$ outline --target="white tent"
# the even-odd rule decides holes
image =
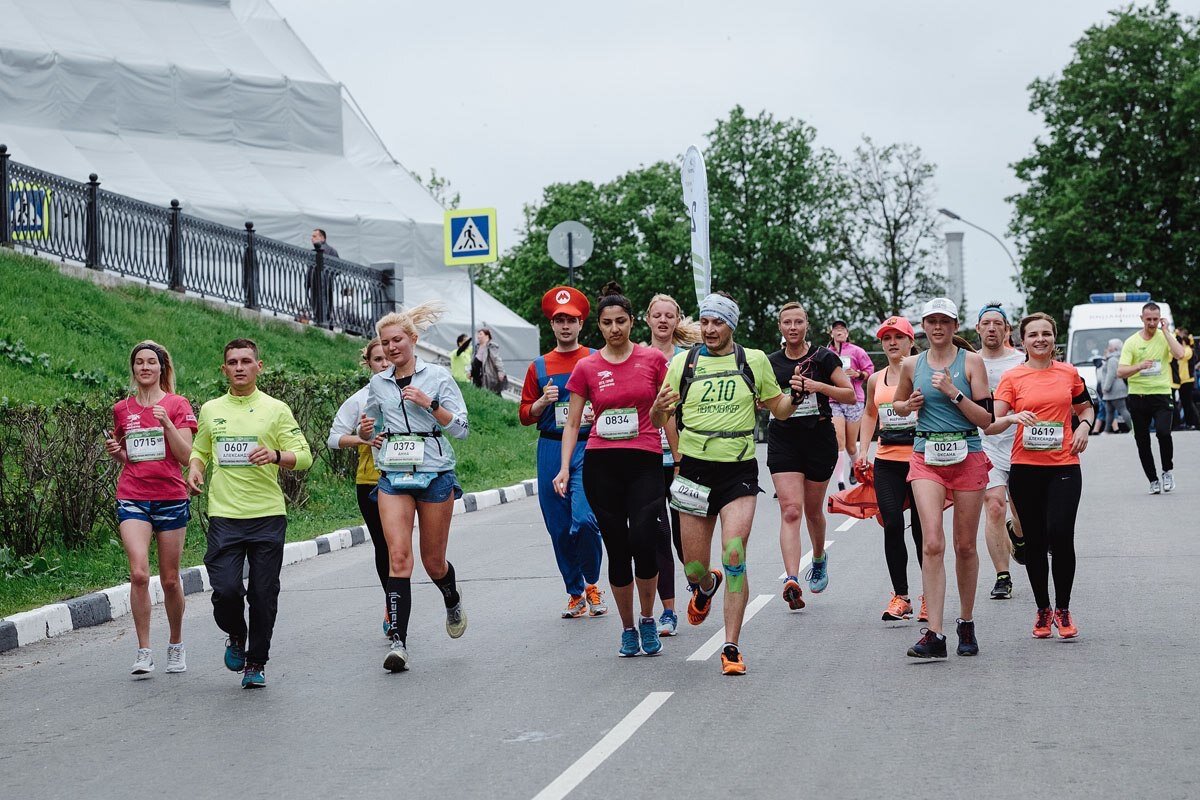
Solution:
[[[396,262],[404,272],[406,305],[439,297],[451,311],[426,339],[445,348],[470,327],[469,284],[466,272],[442,264],[442,208],[402,165],[390,155],[343,87],[329,76],[291,28],[266,0],[0,0],[0,138],[16,161],[81,181],[95,171],[106,189],[162,206],[177,198],[189,214],[239,227],[249,219],[261,235],[308,247],[311,229],[323,227],[342,258],[362,263]],[[482,290],[476,289],[476,324],[491,327],[515,378],[538,352],[537,330]]]

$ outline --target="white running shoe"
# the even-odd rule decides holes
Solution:
[[[404,671],[408,668],[409,657],[406,649],[404,643],[397,638],[392,641],[388,654],[385,659],[384,668],[391,672],[397,672]]]
[[[1150,481],[1149,495],[1157,495],[1161,493],[1161,483],[1157,480]]]
[[[181,642],[176,644],[169,643],[167,653],[168,659],[168,663],[165,669],[165,673],[181,673],[186,672],[186,665],[184,644]]]
[[[152,650],[148,648],[138,648],[136,659],[131,670],[131,675],[144,675],[153,672],[155,668],[152,655]]]
[[[1162,488],[1164,493],[1168,493],[1174,490],[1175,486],[1172,471],[1164,471],[1162,474]]]

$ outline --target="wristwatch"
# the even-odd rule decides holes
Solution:
[[[436,399],[432,399],[428,410],[432,413],[436,412],[440,407],[440,402]]]
[[[964,400],[965,396],[961,391],[951,400],[955,405],[960,404]]]

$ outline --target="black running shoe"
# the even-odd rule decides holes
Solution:
[[[1015,527],[1012,519],[1006,519],[1006,526],[1011,546],[1012,559],[1021,565],[1025,565],[1026,561],[1025,556],[1025,542],[1023,538],[1016,535]]]
[[[976,656],[979,652],[979,647],[976,639],[974,621],[968,622],[958,619],[957,622],[957,633],[959,640],[957,651],[958,656]]]
[[[922,628],[922,637],[916,644],[909,648],[907,656],[917,658],[947,658],[946,640],[944,636],[940,636],[927,628]]]
[[[998,573],[996,581],[990,595],[991,599],[1012,599],[1013,582],[1009,573],[1005,572],[1003,573]]]

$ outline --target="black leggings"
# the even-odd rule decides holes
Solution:
[[[1171,434],[1174,412],[1172,398],[1168,395],[1140,395],[1130,394],[1127,398],[1126,404],[1132,419],[1136,445],[1143,470],[1148,480],[1152,482],[1159,480],[1155,465],[1150,439],[1150,426],[1152,419],[1155,426],[1155,434],[1158,439],[1163,471],[1171,471],[1173,467],[1173,443]]]
[[[1026,568],[1038,608],[1050,608],[1048,580],[1052,568],[1056,596],[1055,608],[1068,609],[1076,566],[1074,543],[1075,525],[1082,487],[1081,471],[1078,464],[1059,466],[1039,466],[1013,464],[1010,472],[1008,490],[1024,535]]]
[[[683,563],[679,513],[666,502],[666,497],[674,477],[674,467],[663,467],[664,485],[664,501],[660,509],[658,518],[659,532],[656,548],[658,570],[658,595],[663,600],[673,600],[675,596],[675,567],[671,549],[673,543],[680,562]]]
[[[642,450],[612,448],[608,449],[587,449],[584,456],[583,479],[585,494],[597,521],[608,557],[608,573],[610,585],[616,587],[629,586],[636,575],[641,580],[655,579],[658,574],[656,543],[659,536],[659,510],[664,501],[661,454]]]
[[[885,558],[895,594],[908,596],[908,582],[907,575],[908,555],[904,537],[904,503],[907,498],[910,508],[911,534],[915,547],[918,564],[922,563],[923,538],[921,525],[911,487],[907,480],[909,466],[907,461],[895,461],[878,458],[874,461],[874,479],[877,500],[884,524],[884,542]]]
[[[378,576],[386,595],[389,570],[389,561],[387,544],[383,534],[377,501],[370,498],[372,491],[376,488],[374,484],[356,484],[356,492],[358,505],[371,539],[374,549],[375,565]]]

